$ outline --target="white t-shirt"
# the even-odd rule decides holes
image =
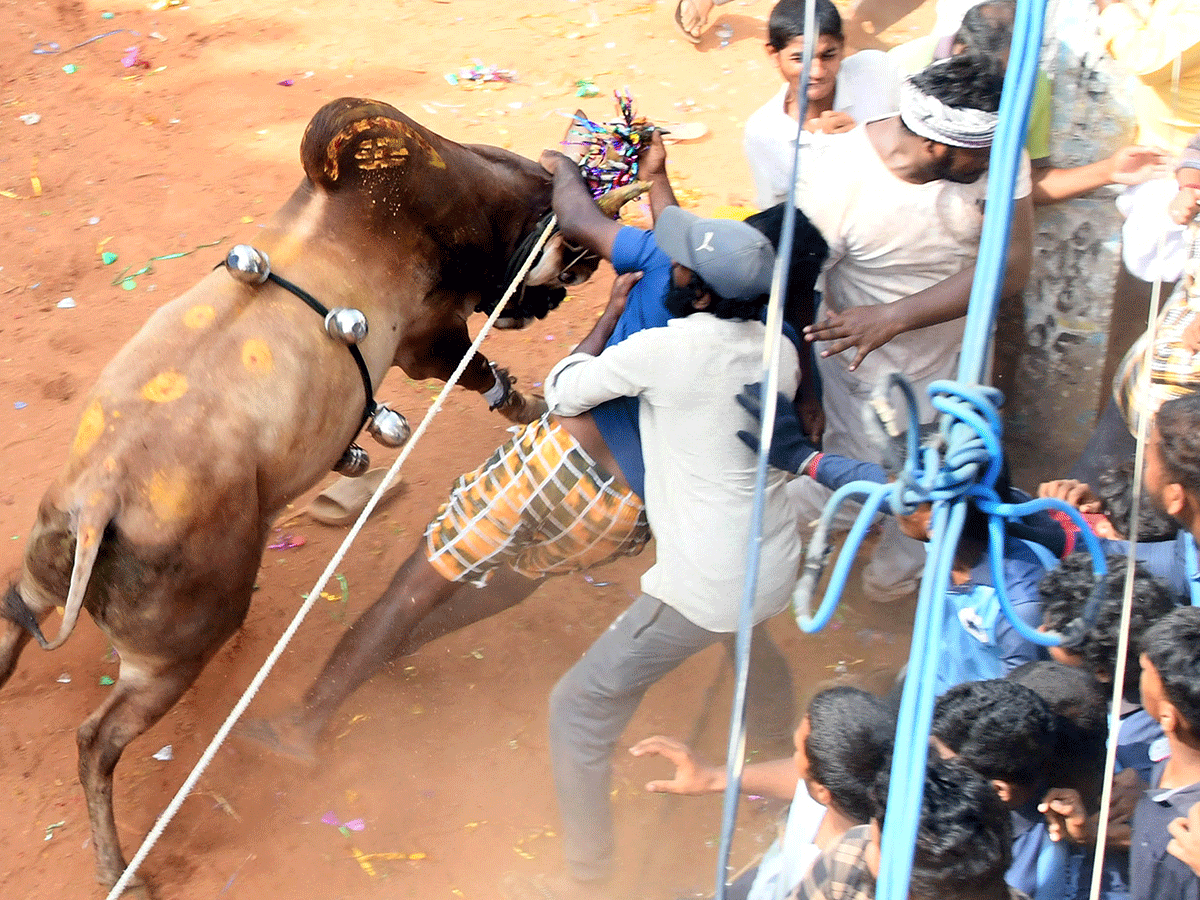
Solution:
[[[784,101],[789,85],[784,83],[774,97],[747,119],[744,134],[744,148],[756,189],[756,202],[761,210],[785,201],[789,193],[798,123],[785,111]],[[844,59],[836,80],[834,110],[846,113],[859,123],[893,114],[896,109],[887,89],[896,79],[887,55],[877,50],[862,50]],[[801,130],[802,149],[828,136]]]
[[[752,423],[735,399],[745,384],[761,379],[764,326],[761,322],[725,320],[704,312],[670,320],[667,326],[634,333],[596,357],[575,353],[555,365],[544,384],[550,412],[571,417],[618,396],[639,396],[639,425],[645,469],[645,501],[648,520],[656,541],[656,560],[641,580],[641,591],[667,604],[702,629],[723,633],[736,632],[743,587],[757,459],[735,434]],[[781,611],[788,603],[799,570],[801,544],[796,524],[798,510],[785,488],[788,474],[769,468],[765,496],[760,565],[754,609],[755,623]],[[782,340],[779,391],[793,397],[798,385],[798,354],[790,340]]]
[[[942,180],[917,185],[899,179],[887,168],[862,126],[846,133],[829,136],[807,154],[796,193],[796,203],[827,240],[829,252],[823,272],[824,282],[823,305],[834,311],[893,302],[938,283],[974,263],[977,257],[988,181],[986,174],[971,185]],[[875,384],[892,371],[916,380],[928,377],[950,377],[955,373],[965,322],[965,317],[902,334],[870,353],[854,373],[846,369],[857,351],[853,348],[830,360],[843,378]],[[1031,193],[1029,159],[1024,154],[1014,194],[1019,198]]]
[[[772,843],[764,855],[746,900],[785,900],[806,876],[822,850],[814,842],[827,809],[810,796],[804,780],[799,779],[791,805],[782,838]]]

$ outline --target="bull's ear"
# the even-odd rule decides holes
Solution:
[[[610,191],[598,198],[597,204],[603,213],[611,218],[615,218],[626,203],[636,198],[650,189],[650,182],[636,181]]]

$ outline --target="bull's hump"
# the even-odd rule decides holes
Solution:
[[[384,173],[411,169],[426,170],[444,170],[447,165],[440,148],[451,145],[386,103],[356,98],[341,98],[322,107],[308,124],[301,146],[301,161],[310,180],[329,191],[360,184],[367,173]]]

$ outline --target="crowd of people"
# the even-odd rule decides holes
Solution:
[[[786,203],[799,208],[786,293],[779,403],[764,498],[748,706],[752,729],[776,735],[794,721],[791,674],[762,624],[788,605],[811,524],[832,492],[851,479],[887,481],[886,452],[862,425],[880,380],[899,372],[917,392],[920,425],[935,421],[927,386],[955,375],[983,221],[989,162],[1015,17],[1011,0],[940,10],[940,32],[906,47],[847,55],[841,17],[830,0],[820,0],[806,103],[797,98],[805,0],[779,0],[768,18],[766,50],[784,84],[746,123],[745,146],[761,210],[741,220],[700,217],[677,206],[660,134],[639,150],[640,177],[650,183],[651,231],[625,226],[598,210],[574,162],[554,150],[542,154],[564,238],[608,260],[616,274],[608,304],[591,332],[545,379],[548,414],[523,428],[476,470],[461,476],[384,594],[349,628],[302,699],[274,719],[251,721],[242,730],[275,751],[311,760],[334,714],[351,693],[390,661],[447,632],[519,602],[548,577],[587,569],[655,545],[638,597],[556,684],[549,700],[550,751],[566,864],[564,877],[538,886],[544,897],[608,897],[617,863],[610,797],[612,753],[648,688],[690,656],[736,634],[756,469],[754,405],[738,395],[759,377],[766,307]],[[1074,476],[1038,488],[1080,509],[1109,558],[1103,577],[1068,517],[1039,514],[1010,522],[1001,548],[973,505],[954,556],[924,792],[909,893],[914,900],[1076,899],[1091,892],[1095,857],[1103,853],[1101,897],[1165,900],[1200,898],[1200,503],[1200,285],[1183,265],[1162,326],[1134,347],[1116,379],[1113,397]],[[741,790],[790,802],[783,837],[725,895],[765,900],[874,897],[900,687],[885,698],[842,683],[814,693],[794,730],[795,756],[746,766]],[[1140,143],[1080,167],[1056,166],[1049,150],[1046,76],[1041,76],[1013,198],[1003,293],[1021,292],[1034,250],[1033,209],[1109,184],[1141,185],[1167,172],[1171,189],[1162,211],[1183,229],[1200,211],[1200,2],[1163,0],[1142,4],[1098,0],[1101,39],[1145,86]],[[863,596],[879,603],[913,595],[930,537],[930,506],[884,512],[881,533],[863,570]],[[646,785],[652,793],[698,794],[725,790],[725,773],[673,738],[655,735],[632,746],[633,755],[665,757],[675,774]],[[697,39],[716,0],[681,0],[674,14],[681,30]],[[1133,471],[1134,437],[1146,418],[1145,473]],[[1122,615],[1131,539],[1136,541],[1130,612]],[[995,489],[1002,499],[1022,499],[1003,471]],[[1020,624],[999,613],[998,590],[1010,597]],[[1105,784],[1109,742],[1116,745],[1117,774]],[[1052,648],[1030,638],[1034,630],[1059,636]],[[1113,681],[1124,681],[1118,707],[1110,710]],[[1103,813],[1107,844],[1096,847]]]

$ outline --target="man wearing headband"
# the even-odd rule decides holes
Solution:
[[[934,420],[926,389],[931,381],[955,377],[982,225],[990,147],[996,128],[1003,74],[994,61],[967,53],[930,66],[906,82],[898,115],[872,121],[827,140],[804,162],[795,201],[829,242],[821,314],[817,323],[806,329],[806,337],[817,344],[825,415],[824,450],[869,462],[882,462],[881,452],[862,427],[871,394],[892,371],[908,377],[920,401],[922,424]],[[920,544],[900,534],[889,519],[881,541],[863,575],[867,596],[882,601],[896,599],[914,590],[925,556]],[[1021,291],[1031,264],[1032,208],[1028,163],[1025,159],[1017,180],[1007,269],[1002,295]],[[830,492],[804,476],[795,482],[808,522],[818,517]]]

